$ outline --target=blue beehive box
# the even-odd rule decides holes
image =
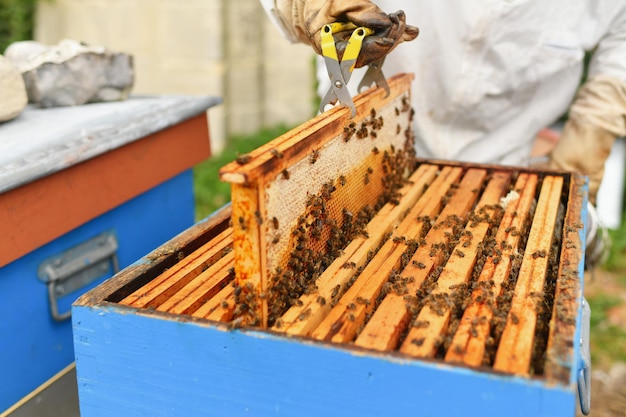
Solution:
[[[210,155],[206,110],[218,101],[210,97],[146,96],[113,103],[92,104],[78,107],[46,109],[29,108],[15,120],[0,125],[0,301],[2,343],[0,349],[0,412],[9,408],[74,361],[71,321],[71,304],[79,296],[194,223],[194,205],[191,167]]]
[[[192,227],[77,300],[72,309],[80,408],[82,417],[121,415],[148,416],[336,416],[569,416],[574,416],[579,384],[585,401],[588,372],[586,340],[588,317],[582,295],[586,194],[584,179],[573,174],[423,160],[412,157],[409,96],[410,76],[400,74],[389,80],[389,92],[372,88],[355,99],[356,117],[350,120],[347,108],[333,108],[221,169],[220,177],[231,182],[232,204]],[[391,190],[379,206],[375,197]]]
[[[578,343],[572,349],[564,366],[569,372],[561,382],[500,374],[484,369],[472,369],[430,360],[418,360],[391,353],[374,352],[349,346],[321,343],[307,338],[289,337],[276,332],[252,328],[232,329],[229,324],[148,309],[129,307],[118,302],[176,264],[182,253],[191,253],[227,229],[231,210],[225,209],[197,224],[78,300],[73,307],[74,332],[81,415],[86,417],[116,415],[155,416],[259,416],[280,415],[309,416],[330,415],[355,416],[418,415],[447,416],[574,416],[580,372],[585,365],[580,361]],[[582,318],[582,309],[576,325],[578,338]]]

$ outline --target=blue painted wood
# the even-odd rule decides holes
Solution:
[[[404,415],[450,417],[467,416],[557,417],[574,415],[575,386],[548,386],[539,381],[483,372],[440,364],[339,348],[325,344],[256,331],[230,331],[202,322],[162,313],[139,310],[105,302],[91,305],[78,301],[72,309],[81,417],[112,416],[306,416],[395,416]]]
[[[107,230],[114,230],[119,243],[118,256],[121,269],[130,264],[193,224],[194,218],[193,181],[192,170],[188,170],[74,230],[0,269],[0,378],[0,412],[6,409],[72,362],[74,356],[71,321],[55,322],[50,316],[46,285],[37,278],[37,270],[40,263],[46,259]],[[110,271],[89,287],[78,290],[60,299],[60,311],[66,311],[77,297],[87,290],[96,286],[111,275]]]

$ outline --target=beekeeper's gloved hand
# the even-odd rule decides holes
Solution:
[[[595,204],[596,195],[604,173],[604,165],[615,139],[626,135],[626,82],[613,77],[603,76],[596,76],[586,82],[579,92],[575,101],[570,110],[569,118],[565,125],[560,139],[550,155],[550,168],[578,172],[589,177],[589,201]]]
[[[364,26],[375,30],[374,34],[365,38],[355,66],[358,68],[384,57],[400,43],[413,40],[418,36],[419,31],[417,27],[407,25],[404,12],[400,11],[390,14],[385,13],[369,0],[277,0],[276,4],[281,14],[283,22],[299,41],[310,44],[317,53],[321,55],[320,30],[326,24],[336,22],[350,22],[358,26]],[[351,33],[336,34],[338,52],[341,57],[345,46],[345,42]]]

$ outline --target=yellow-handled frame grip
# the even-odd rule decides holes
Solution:
[[[342,59],[344,61],[357,59],[361,49],[363,40],[365,37],[370,35],[374,33],[373,29],[362,27],[358,27],[352,34],[349,40]]]
[[[338,22],[329,24],[323,26],[320,35],[321,47],[328,74],[331,82],[331,86],[326,94],[322,99],[320,105],[320,112],[323,112],[326,105],[335,103],[338,100],[342,105],[351,109],[351,117],[355,117],[356,111],[347,87],[349,81],[362,47],[363,39],[375,32],[371,29],[361,27],[357,27],[351,23],[340,23]],[[336,46],[333,34],[349,30],[353,30],[345,48],[341,62],[339,60]]]
[[[338,58],[334,40],[333,33],[333,25],[337,25],[336,24],[328,24],[323,26],[321,30],[321,47],[323,56],[338,61]]]
[[[333,34],[336,33],[348,30],[354,30],[349,40],[348,45],[344,53],[343,60],[357,59],[361,48],[363,39],[368,36],[374,33],[373,29],[362,27],[358,27],[352,23],[346,23],[337,22],[324,25],[321,30],[321,47],[323,56],[325,56],[338,61],[338,59]]]

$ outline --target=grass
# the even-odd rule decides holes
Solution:
[[[621,326],[617,326],[609,320],[608,313],[612,308],[617,307],[624,302],[620,297],[605,293],[597,293],[587,299],[591,308],[590,350],[593,364],[601,366],[618,361],[626,363],[626,330]]]
[[[233,136],[227,140],[227,143],[222,153],[212,157],[194,168],[194,190],[196,202],[196,221],[204,218],[226,204],[230,201],[230,184],[220,181],[218,173],[220,168],[233,160],[239,155],[247,153],[272,140],[289,130],[289,128],[283,125],[264,129],[252,135]]]
[[[608,259],[602,268],[610,277],[602,281],[587,298],[591,309],[591,332],[590,336],[592,363],[602,368],[611,363],[618,362],[626,362],[626,328],[625,324],[617,325],[608,318],[612,308],[617,308],[624,303],[624,296],[626,292],[626,215],[622,220],[620,228],[615,230],[609,230],[612,243]]]
[[[4,53],[7,46],[13,42],[18,41],[32,39],[33,23],[33,17],[35,12],[36,4],[36,0],[0,0],[0,54]]]

